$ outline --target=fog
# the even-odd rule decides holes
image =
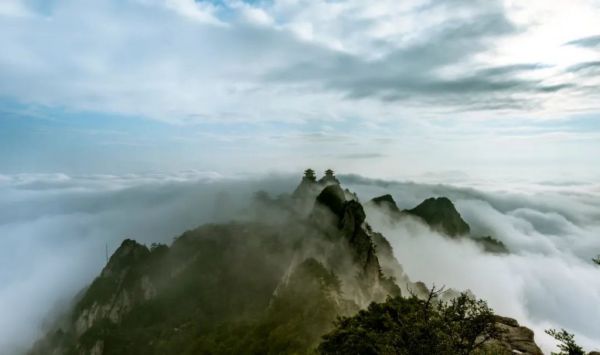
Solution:
[[[257,179],[250,177],[224,177],[211,173],[190,171],[171,175],[152,174],[119,176],[103,175],[77,176],[28,174],[0,176],[0,275],[0,354],[13,354],[21,352],[43,333],[44,327],[83,287],[91,282],[106,262],[106,246],[110,255],[126,237],[148,244],[155,242],[169,243],[184,231],[204,223],[230,220],[244,208],[255,191],[265,189],[275,194],[292,190],[298,180],[284,177],[264,177]]]
[[[97,275],[106,261],[105,247],[111,254],[126,236],[148,244],[155,242],[169,243],[182,232],[203,223],[225,221],[239,216],[255,191],[264,190],[275,196],[281,193],[291,193],[299,180],[300,176],[223,176],[213,173],[188,171],[174,174],[100,175],[70,176],[59,174],[0,175],[0,314],[0,353],[18,353],[29,347],[43,332],[47,323],[86,285]],[[486,255],[474,243],[453,241],[436,234],[414,219],[393,224],[378,211],[367,210],[369,222],[389,239],[400,262],[411,279],[459,289],[470,289],[479,297],[487,300],[497,313],[515,318],[536,332],[536,340],[548,352],[554,343],[543,333],[543,329],[563,327],[576,334],[576,340],[588,350],[600,348],[600,268],[594,266],[589,259],[600,253],[600,188],[591,184],[539,184],[528,186],[473,185],[466,187],[372,180],[354,176],[341,176],[343,186],[357,192],[362,202],[384,193],[391,193],[401,208],[412,208],[427,197],[444,195],[451,198],[476,235],[490,235],[504,242],[511,251],[509,256]]]
[[[391,193],[401,208],[413,207],[425,198],[433,196],[450,196],[463,218],[472,226],[472,234],[476,236],[490,235],[504,242],[511,252],[508,256],[484,253],[474,242],[450,240],[432,231],[416,219],[408,218],[396,223],[380,211],[369,209],[367,213],[369,222],[389,239],[396,255],[411,279],[462,290],[469,289],[477,296],[486,300],[496,313],[515,318],[522,324],[535,330],[535,340],[547,354],[554,349],[554,342],[543,330],[550,328],[564,328],[576,335],[576,341],[588,351],[600,349],[600,269],[590,259],[600,253],[600,200],[597,185],[561,186],[560,190],[553,186],[521,186],[495,191],[491,189],[485,192],[469,188],[458,188],[453,186],[384,182],[351,177],[345,180],[364,200],[385,193]],[[523,190],[536,192],[527,194]]]

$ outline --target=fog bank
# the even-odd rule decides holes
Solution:
[[[540,185],[506,189],[505,185],[501,189],[484,191],[450,186],[376,181],[349,176],[345,181],[365,200],[384,193],[391,193],[401,208],[411,208],[429,196],[446,196],[453,200],[457,209],[470,225],[474,236],[490,235],[502,241],[512,252],[508,255],[485,254],[474,242],[450,240],[432,231],[416,219],[408,218],[395,223],[379,211],[368,209],[368,221],[391,241],[396,256],[412,279],[462,290],[469,289],[482,298],[499,314],[516,318],[520,323],[534,329],[537,341],[545,352],[555,351],[554,342],[543,330],[550,328],[564,328],[576,335],[576,341],[588,351],[600,349],[600,268],[591,262],[591,258],[600,253],[600,200],[597,185],[555,186]]]
[[[189,171],[175,174],[99,175],[30,174],[0,175],[0,313],[0,353],[17,353],[30,346],[32,341],[41,335],[47,322],[99,273],[106,260],[105,247],[111,254],[126,236],[148,244],[155,242],[169,243],[184,231],[207,222],[222,222],[238,216],[256,191],[264,190],[275,196],[281,193],[291,193],[299,181],[299,176],[226,177],[213,173]],[[487,300],[497,313],[515,318],[536,332],[536,340],[548,352],[554,344],[542,331],[548,328],[564,328],[576,334],[576,340],[588,350],[600,349],[600,269],[591,263],[590,258],[600,253],[600,189],[594,184],[539,184],[532,186],[511,187],[488,185],[475,188],[366,179],[358,176],[340,176],[344,186],[356,192],[363,202],[377,195],[391,193],[401,208],[412,208],[430,196],[448,196],[476,235],[490,235],[504,242],[512,253],[505,256],[485,254],[473,243],[452,241],[433,232],[417,221],[411,219],[395,225],[375,210],[367,210],[370,223],[390,240],[398,259],[411,279],[459,289],[470,289],[479,297]]]

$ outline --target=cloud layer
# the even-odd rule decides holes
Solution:
[[[453,111],[489,111],[544,112],[548,109],[565,111],[583,105],[591,109],[594,79],[567,68],[592,61],[598,35],[590,32],[590,23],[600,15],[598,8],[584,0],[569,3],[570,10],[587,14],[564,35],[557,36],[556,28],[566,5],[562,1],[552,5],[534,1],[520,6],[507,1],[437,1],[414,0],[399,4],[392,0],[381,1],[376,4],[355,0],[341,2],[285,0],[267,2],[168,0],[91,1],[84,4],[78,1],[43,2],[31,0],[11,0],[0,8],[0,44],[3,49],[0,59],[0,95],[30,103],[144,116],[171,122],[218,120],[258,121],[281,120],[289,121],[353,115],[366,119],[375,114],[382,118],[413,112],[443,115]],[[573,58],[567,62],[557,62],[553,57],[531,51],[532,44],[561,52],[561,58]],[[531,18],[540,13],[546,13],[549,25],[537,23]],[[564,103],[560,107],[554,104],[557,97]]]
[[[458,210],[470,225],[475,236],[491,235],[505,243],[512,253],[507,256],[485,254],[473,243],[452,241],[437,234],[417,221],[409,220],[393,223],[376,211],[370,211],[369,218],[371,223],[388,237],[408,275],[414,279],[458,289],[469,289],[488,302],[497,313],[515,318],[535,331],[537,340],[547,352],[554,351],[554,343],[543,331],[549,328],[564,328],[576,334],[577,341],[589,350],[600,349],[597,305],[600,301],[600,269],[591,262],[591,258],[600,253],[599,192],[597,185],[551,187],[540,184],[533,195],[514,189],[508,191],[480,190],[449,186],[364,180],[359,182],[351,176],[347,182],[359,183],[354,188],[369,198],[384,192],[391,192],[401,208],[409,208],[428,196],[448,196],[454,201]],[[530,185],[525,191],[534,190]]]
[[[169,243],[186,230],[211,221],[227,221],[242,209],[255,191],[267,188],[274,192],[291,190],[292,182],[285,179],[226,179],[212,173],[190,171],[178,174],[164,175],[155,174],[115,176],[107,175],[69,176],[62,174],[41,174],[0,175],[0,233],[2,244],[0,255],[0,312],[4,315],[0,320],[0,353],[13,354],[30,346],[32,341],[40,336],[45,322],[51,322],[57,311],[68,305],[73,297],[98,274],[105,262],[105,247],[110,255],[127,236],[148,244],[155,242]]]
[[[210,221],[226,221],[243,211],[254,191],[264,190],[274,195],[291,192],[298,182],[298,177],[277,176],[254,178],[242,177],[228,178],[212,173],[189,171],[176,174],[98,175],[32,174],[0,175],[0,231],[3,247],[0,251],[0,312],[4,315],[0,321],[0,352],[14,353],[30,345],[56,313],[67,305],[73,296],[97,274],[105,262],[105,246],[112,252],[126,236],[146,243],[170,241],[185,230]],[[597,307],[600,301],[600,270],[591,263],[590,258],[600,253],[600,207],[598,201],[600,189],[597,185],[541,184],[525,189],[536,194],[523,193],[522,188],[498,189],[488,185],[483,188],[474,188],[366,179],[356,176],[341,176],[344,186],[356,191],[363,201],[383,193],[392,193],[401,208],[413,207],[429,196],[449,196],[477,235],[491,235],[503,241],[513,253],[507,256],[486,255],[473,243],[449,241],[413,219],[393,225],[375,211],[367,210],[369,221],[391,241],[397,257],[411,278],[459,289],[469,289],[488,302],[498,313],[514,317],[536,331],[536,338],[549,351],[554,343],[543,334],[543,328],[563,327],[575,333],[578,341],[589,349],[600,349]]]

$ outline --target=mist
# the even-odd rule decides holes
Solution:
[[[394,222],[383,212],[374,208],[367,209],[368,221],[388,238],[394,249],[395,255],[413,281],[423,281],[430,285],[443,286],[460,290],[470,290],[479,298],[485,299],[498,314],[515,318],[523,325],[534,330],[536,341],[545,352],[555,351],[555,341],[543,332],[549,328],[564,328],[575,334],[575,340],[588,351],[600,349],[600,270],[590,259],[600,253],[600,209],[597,186],[591,184],[560,187],[539,185],[534,189],[528,186],[527,191],[536,190],[535,194],[525,194],[518,188],[483,191],[452,186],[386,182],[350,178],[346,179],[352,189],[358,191],[363,201],[384,193],[391,193],[401,208],[412,208],[425,198],[433,196],[449,196],[462,216],[472,226],[472,236],[490,235],[504,243],[512,253],[505,255],[487,254],[471,240],[452,240],[435,232],[415,218],[407,218]]]
[[[0,257],[0,353],[18,353],[27,349],[42,335],[56,315],[69,306],[74,296],[98,274],[106,262],[106,247],[110,255],[126,237],[145,243],[168,243],[185,231],[205,223],[227,221],[241,217],[256,191],[263,190],[274,196],[293,191],[301,177],[284,175],[254,176],[223,176],[213,173],[187,171],[173,174],[96,175],[33,174],[0,175],[0,236],[3,242]],[[367,219],[374,229],[383,233],[393,246],[396,257],[412,280],[460,290],[469,289],[478,297],[486,300],[498,314],[515,318],[535,331],[537,341],[547,353],[554,348],[554,342],[542,332],[548,328],[564,328],[576,334],[576,340],[588,350],[600,349],[600,308],[600,269],[591,263],[590,258],[600,253],[600,188],[591,184],[541,184],[524,188],[490,185],[456,186],[374,180],[349,175],[340,177],[343,186],[357,193],[362,202],[384,193],[391,193],[401,208],[411,208],[430,196],[448,196],[476,235],[490,235],[502,241],[512,252],[508,255],[486,254],[473,242],[451,240],[436,233],[415,219],[407,219],[395,224],[379,211],[367,208]],[[522,191],[536,191],[532,195]]]
[[[0,176],[0,236],[2,240],[0,251],[0,326],[0,354],[16,354],[27,350],[43,333],[59,313],[69,306],[77,293],[97,276],[106,262],[106,248],[110,256],[126,237],[142,243],[171,243],[173,239],[187,230],[208,222],[224,222],[235,218],[244,211],[254,193],[259,190],[267,190],[274,195],[292,190],[298,180],[282,176],[264,177],[225,177],[212,173],[189,171],[176,174],[101,175],[71,176],[60,174],[25,174]]]

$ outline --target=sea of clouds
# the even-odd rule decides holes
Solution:
[[[564,328],[576,335],[576,341],[588,351],[600,349],[600,268],[590,260],[600,253],[600,186],[596,184],[570,183],[560,184],[546,183],[505,186],[486,184],[479,188],[369,180],[353,176],[345,181],[365,199],[385,193],[391,193],[401,209],[414,207],[426,198],[434,196],[448,196],[455,204],[457,209],[470,225],[474,236],[491,236],[503,242],[512,252],[507,255],[496,255],[485,253],[472,242],[451,240],[436,233],[418,221],[406,219],[398,223],[390,223],[390,219],[371,210],[367,214],[370,223],[390,240],[396,256],[410,277],[427,283],[463,290],[469,289],[478,297],[485,299],[498,314],[515,318],[522,324],[534,330],[536,341],[547,354],[554,349],[554,342],[543,330],[550,328]]]
[[[274,195],[291,192],[300,179],[296,176],[226,177],[214,173],[188,171],[175,174],[89,175],[39,174],[0,175],[0,315],[0,353],[17,354],[28,348],[34,340],[41,336],[54,317],[97,275],[106,262],[106,247],[111,254],[125,237],[148,244],[155,242],[169,243],[184,231],[204,223],[227,221],[241,214],[254,192],[264,190]],[[410,208],[431,196],[446,196],[453,200],[475,235],[490,235],[506,243],[512,254],[502,256],[485,254],[473,243],[452,241],[435,233],[419,222],[412,220],[393,224],[375,212],[368,216],[370,223],[391,241],[396,255],[411,279],[458,289],[469,289],[479,297],[486,299],[497,313],[515,318],[536,331],[536,339],[548,352],[554,344],[542,331],[548,328],[564,328],[576,334],[576,340],[590,350],[600,348],[600,268],[591,263],[591,258],[600,253],[600,189],[598,185],[576,183],[556,184],[544,183],[499,189],[496,185],[455,186],[374,180],[355,176],[341,176],[344,186],[356,192],[363,201],[384,193],[391,193],[401,208]]]

